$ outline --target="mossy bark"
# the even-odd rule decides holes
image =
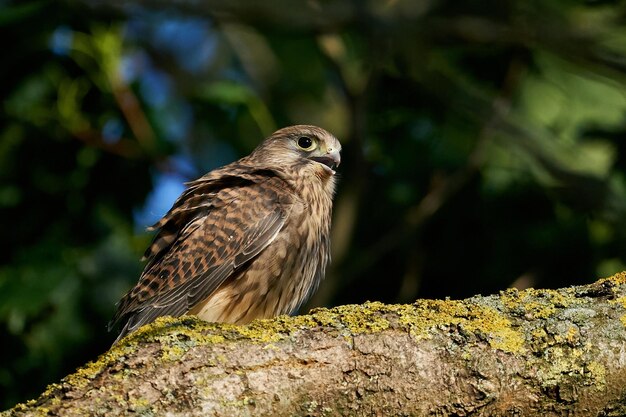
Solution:
[[[385,305],[377,303],[316,310],[308,315],[257,321],[247,326],[208,324],[192,317],[162,319],[130,336],[94,361],[49,388],[39,398],[4,412],[1,416],[114,415],[224,416],[447,415],[506,416],[557,416],[626,415],[626,272],[590,285],[554,290],[507,290],[497,296],[475,297],[461,301],[421,300],[409,305]]]

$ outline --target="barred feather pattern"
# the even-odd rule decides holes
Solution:
[[[212,322],[247,323],[254,319],[295,313],[317,288],[324,275],[326,266],[330,259],[330,233],[333,197],[335,190],[335,168],[339,163],[340,142],[332,135],[319,127],[300,125],[279,130],[269,137],[250,155],[207,174],[189,184],[170,210],[154,227],[158,232],[144,256],[147,263],[137,285],[123,297],[110,324],[124,323],[118,339],[161,316],[193,314]],[[311,150],[302,147],[301,138],[310,138],[314,145]]]

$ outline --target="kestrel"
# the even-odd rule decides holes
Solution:
[[[190,183],[165,216],[152,227],[159,230],[144,257],[148,261],[137,285],[123,297],[108,328],[120,321],[124,325],[117,340],[160,316],[178,316],[192,314],[211,322],[246,323],[257,318],[268,318],[283,314],[293,314],[315,291],[323,277],[330,258],[329,236],[331,224],[332,201],[335,190],[335,169],[340,163],[341,143],[331,134],[318,126],[298,125],[279,130],[267,138],[249,155],[233,163],[217,169]]]

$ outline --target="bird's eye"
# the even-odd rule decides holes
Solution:
[[[298,138],[297,143],[300,148],[304,150],[310,151],[311,150],[315,147],[315,143],[311,138],[304,136],[302,136]]]

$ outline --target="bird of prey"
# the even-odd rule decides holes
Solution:
[[[330,256],[329,236],[331,223],[332,201],[335,190],[335,170],[340,162],[341,144],[332,134],[317,126],[297,125],[278,130],[262,142],[250,155],[209,173],[190,183],[165,216],[152,227],[158,231],[151,245],[145,252],[146,266],[136,286],[129,291],[117,305],[117,311],[109,325],[109,330],[118,322],[124,324],[116,341],[160,316],[177,316],[193,314],[207,321],[243,324],[257,318],[268,318],[283,314],[293,314],[316,289],[324,275]]]

